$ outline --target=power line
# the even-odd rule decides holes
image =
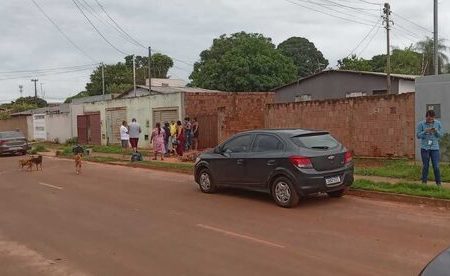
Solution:
[[[5,80],[10,80],[28,78],[37,76],[41,76],[56,75],[65,74],[70,73],[83,71],[87,70],[91,70],[93,68],[86,68],[82,69],[76,69],[58,72],[48,72],[36,74],[29,75],[11,76],[13,77],[0,78],[0,81]]]
[[[35,0],[31,0],[34,4],[39,10],[54,26],[64,37],[64,38],[72,44],[72,46],[76,48],[81,53],[89,59],[94,62],[98,62],[88,54],[82,49],[72,40],[70,38],[59,26],[43,9]]]
[[[352,20],[357,19],[363,22],[367,22],[371,24],[375,23],[372,21],[367,20],[367,17],[363,18],[355,17],[355,14],[353,13],[349,13],[345,11],[339,10],[340,9],[339,8],[342,9],[342,7],[337,7],[338,9],[334,8],[331,7],[330,4],[319,3],[311,0],[296,0],[302,2],[318,6],[329,10],[335,12],[339,14],[349,16],[345,18],[351,18]],[[370,16],[377,18],[378,17],[374,15],[369,13]],[[331,5],[334,7],[337,5]],[[327,1],[329,0],[324,0]]]
[[[345,8],[354,10],[359,11],[378,11],[381,9],[369,8],[365,8],[350,6],[337,2],[330,0],[322,0],[333,4],[336,6],[344,7]]]
[[[96,63],[94,64],[90,64],[73,66],[59,67],[48,68],[38,69],[21,70],[9,71],[1,71],[0,74],[4,74],[21,73],[28,73],[39,72],[52,71],[66,69],[81,69],[86,67],[91,68],[99,64],[100,63]]]
[[[354,54],[354,53],[362,44],[370,35],[380,23],[381,19],[381,17],[374,25],[370,30],[357,45],[351,52],[347,57],[348,57]]]
[[[78,1],[78,2],[82,8],[84,8],[90,14],[100,23],[106,26],[108,26],[112,28],[119,34],[122,39],[131,44],[134,46],[140,47],[140,45],[135,42],[130,40],[126,35],[126,34],[121,33],[123,32],[113,24],[107,19],[102,18],[98,13],[96,9],[95,9],[85,0],[80,0],[83,2]]]
[[[95,0],[95,1],[99,7],[100,7],[103,12],[113,23],[117,28],[119,30],[126,36],[136,44],[138,45],[136,46],[140,46],[144,48],[148,48],[142,44],[134,38],[119,25],[110,15],[101,3],[97,0]]]
[[[134,44],[145,49],[147,49],[148,48],[132,36],[122,27],[120,25],[111,15],[105,7],[99,0],[95,0],[95,1],[99,7],[100,7],[103,12],[116,27],[118,27],[114,29],[129,38],[129,42]],[[174,60],[187,65],[192,66],[193,66],[193,64],[189,62],[183,60],[172,56],[171,58]],[[157,52],[163,53],[165,51],[162,51],[158,49],[153,49]]]
[[[364,0],[358,0],[358,1],[368,4],[382,6],[382,4],[381,3],[377,3]]]
[[[406,34],[414,38],[418,39],[422,39],[422,36],[403,27],[397,24],[392,28],[398,31]]]
[[[76,0],[72,0],[72,1],[88,22],[94,29],[103,39],[106,42],[114,49],[118,52],[125,55],[129,55],[129,54],[123,51],[118,48],[108,40],[89,18],[85,13]]]
[[[379,31],[381,28],[381,26],[377,26],[379,27],[377,28],[375,33],[374,34],[365,46],[358,54],[358,56],[361,56],[362,54],[368,47],[377,35]]]
[[[291,0],[283,0],[285,1],[298,6],[320,13],[333,17],[350,22],[359,24],[363,25],[372,26],[373,22],[371,24],[359,21],[336,15],[311,7],[295,2]]]
[[[431,30],[410,20],[404,17],[397,13],[393,12],[391,12],[399,18],[405,21],[410,23],[411,24],[412,24],[428,33],[434,33]]]

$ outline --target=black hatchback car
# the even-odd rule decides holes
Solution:
[[[3,131],[5,132],[0,132],[0,155],[7,154],[15,154],[19,153],[23,155],[25,155],[29,149],[29,146],[27,140],[24,135],[21,132],[17,131]]]
[[[276,129],[272,130],[257,130],[239,133],[217,147],[213,150],[203,153],[197,158],[195,166],[195,179],[203,193],[214,193],[219,186],[237,187],[261,191],[269,192],[278,205],[284,207],[292,207],[298,204],[300,197],[324,192],[333,197],[342,197],[353,181],[353,169],[352,154],[340,143],[326,131],[319,131],[296,129]]]

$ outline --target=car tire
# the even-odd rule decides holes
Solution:
[[[328,196],[334,198],[339,198],[344,196],[346,191],[345,189],[341,189],[341,190],[331,192],[327,192]]]
[[[204,193],[215,193],[217,190],[217,188],[214,182],[210,172],[207,168],[204,168],[200,170],[198,178],[198,183],[200,190]]]
[[[273,181],[271,189],[271,193],[274,200],[277,205],[281,207],[288,208],[294,207],[298,205],[299,201],[299,196],[291,180],[285,177],[278,177]]]

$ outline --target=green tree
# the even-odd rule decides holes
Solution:
[[[329,64],[328,60],[324,58],[323,54],[316,48],[314,44],[307,39],[302,37],[291,37],[278,45],[277,49],[286,56],[292,59],[297,68],[297,75],[300,77],[305,77],[321,71],[327,68],[328,64]]]
[[[428,36],[425,40],[421,41],[416,44],[416,49],[419,53],[423,55],[423,60],[424,62],[423,67],[423,71],[424,75],[430,75],[434,73],[434,40]],[[444,53],[450,48],[444,44],[445,40],[443,39],[439,39],[438,44],[438,53],[439,69],[439,73],[443,73],[442,72],[449,60],[448,56]]]
[[[19,106],[20,105],[32,105],[38,108],[48,106],[48,103],[44,99],[32,97],[22,97],[17,99],[12,103]],[[18,112],[20,112],[19,110]]]
[[[422,67],[422,54],[415,52],[412,46],[402,49],[393,49],[391,56],[391,72],[399,74],[420,75]],[[338,65],[339,69],[344,70],[369,71],[378,72],[386,72],[387,60],[387,56],[383,54],[373,56],[372,59],[368,60],[361,58],[359,58],[354,55],[343,59],[338,61]]]
[[[106,93],[120,93],[132,88],[133,86],[133,57],[131,55],[125,57],[125,63],[121,62],[111,65],[105,65],[104,71],[105,75],[105,87]],[[173,61],[169,56],[157,53],[152,56],[152,77],[157,78],[167,78],[167,74],[169,70],[173,65]],[[81,92],[74,97],[101,95],[103,93],[102,82],[102,69],[100,65],[92,73],[90,77],[90,82],[86,84],[86,92]],[[145,81],[148,77],[148,57],[136,56],[136,84],[144,85]],[[66,101],[71,101],[69,97]]]
[[[168,56],[160,53],[154,53],[151,58],[151,62],[152,78],[168,78],[167,74],[169,70],[173,67],[174,63],[172,59]],[[136,74],[139,75],[145,79],[148,74],[148,57],[136,56],[136,66],[137,70]],[[125,57],[125,63],[131,70],[133,65],[132,55]]]
[[[296,68],[292,60],[276,50],[270,39],[265,37],[261,34],[240,32],[229,36],[223,35],[218,38],[214,39],[212,46],[208,49],[201,52],[199,62],[195,63],[194,70],[190,76],[192,81],[191,85],[208,89],[215,89],[223,91],[267,91],[283,84],[287,83],[296,79]]]
[[[422,63],[422,55],[418,53],[413,50],[412,46],[404,49],[403,50],[399,49],[394,49],[392,53],[391,60],[391,71],[394,73],[400,74],[417,75],[421,75]]]
[[[104,65],[105,79],[105,87],[106,93],[113,93],[124,92],[122,91],[114,91],[110,88],[116,87],[119,85],[126,85],[129,89],[133,84],[133,74],[132,70],[124,63],[120,62],[114,65]],[[86,84],[86,91],[89,96],[100,95],[102,94],[102,70],[100,66],[94,70],[90,77],[90,82]],[[137,82],[142,84],[142,79]]]
[[[340,70],[344,70],[365,71],[373,71],[371,62],[372,61],[361,58],[359,58],[355,55],[351,55],[353,56],[342,58],[344,59],[338,60],[338,67]]]

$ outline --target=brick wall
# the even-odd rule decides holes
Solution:
[[[15,117],[12,117],[8,119],[4,120],[0,120],[0,131],[14,131],[18,129],[26,136],[24,137],[28,137],[28,130],[27,117],[25,116],[19,116]]]
[[[221,142],[234,134],[241,131],[260,128],[264,128],[264,116],[266,103],[272,103],[274,94],[270,92],[252,92],[254,93],[242,92],[234,93],[228,92],[206,93],[185,93],[184,98],[184,108],[185,114],[191,117],[198,117],[207,116],[213,120],[217,120],[218,127],[217,142]],[[200,124],[200,135],[203,127]]]
[[[365,97],[346,99],[279,104],[271,104],[267,106],[265,117],[265,126],[269,128],[278,128],[295,127],[328,130],[358,156],[379,157],[384,157],[388,156],[413,158],[415,153],[415,114],[414,93],[396,95]]]

